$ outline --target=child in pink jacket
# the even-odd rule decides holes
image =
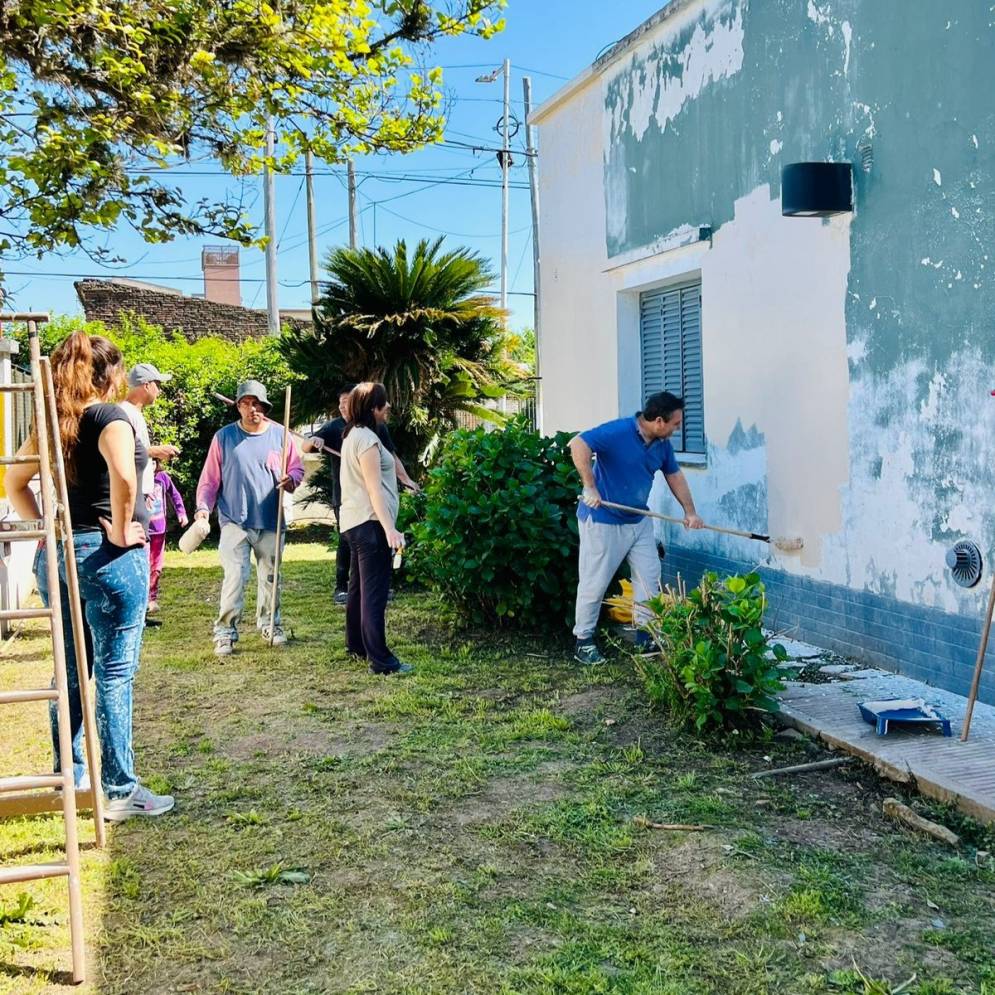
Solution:
[[[166,537],[167,515],[166,503],[167,497],[182,528],[188,525],[188,519],[181,495],[167,472],[161,468],[161,462],[156,460],[152,506],[150,510],[149,533],[150,585],[148,613],[153,614],[159,610],[158,597],[159,580],[163,568]]]

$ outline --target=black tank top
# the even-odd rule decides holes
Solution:
[[[69,507],[74,531],[102,530],[99,517],[111,519],[110,476],[106,461],[99,450],[98,441],[103,430],[114,421],[123,421],[134,431],[124,411],[117,404],[96,404],[85,409],[81,418],[76,453],[76,481],[68,486]],[[133,520],[140,522],[147,531],[149,516],[140,487],[143,471],[148,462],[148,453],[143,443],[135,438],[135,462],[138,485]]]

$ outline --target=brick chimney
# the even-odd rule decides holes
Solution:
[[[204,282],[204,295],[207,301],[241,306],[239,266],[239,247],[217,246],[205,246],[202,250],[202,267]]]

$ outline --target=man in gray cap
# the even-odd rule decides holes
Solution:
[[[289,440],[287,474],[281,479],[281,464],[284,436],[283,427],[266,418],[271,407],[264,385],[251,379],[239,384],[235,400],[240,419],[224,427],[214,435],[198,484],[196,518],[206,520],[216,504],[221,527],[219,552],[224,572],[218,616],[214,626],[215,653],[219,656],[231,656],[237,636],[250,569],[250,552],[255,555],[257,575],[256,626],[269,641],[271,625],[273,646],[287,642],[280,622],[279,591],[274,619],[269,614],[277,545],[277,508],[283,492],[293,492],[304,477],[304,468],[293,440]]]
[[[160,372],[152,363],[139,363],[129,371],[127,379],[129,389],[125,400],[120,404],[135,431],[136,437],[146,448],[149,458],[141,482],[141,490],[148,504],[154,493],[155,461],[167,461],[178,455],[180,451],[177,447],[169,444],[152,446],[143,410],[156,401],[162,391],[160,385],[172,379],[172,374]]]

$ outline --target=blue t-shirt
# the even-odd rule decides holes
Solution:
[[[637,417],[628,417],[611,421],[581,433],[580,437],[595,454],[594,473],[596,485],[602,499],[634,507],[647,508],[650,492],[657,469],[669,476],[680,471],[670,440],[655,440],[647,444],[639,432]],[[593,509],[581,502],[578,507],[578,517],[582,520],[590,519],[602,524],[632,524],[642,520],[641,516],[602,507]]]

